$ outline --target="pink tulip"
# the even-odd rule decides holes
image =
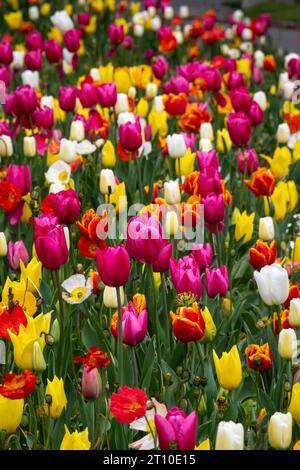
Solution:
[[[99,86],[97,90],[98,92],[98,96],[100,105],[105,108],[113,107],[116,103],[117,99],[117,91],[115,83],[104,83]]]
[[[66,31],[63,36],[64,41],[68,50],[73,53],[76,53],[80,47],[80,43],[81,31],[76,29],[71,29],[67,31]]]
[[[194,150],[196,138],[195,139],[195,134],[189,134],[181,132],[180,135],[182,135],[184,139],[186,147],[187,148],[191,148],[189,149]]]
[[[133,38],[131,36],[127,35],[124,38],[124,39],[122,44],[125,49],[131,49],[133,46]]]
[[[46,130],[50,130],[53,128],[54,122],[54,114],[53,109],[46,107],[44,108],[38,108],[33,112],[32,116],[32,120],[35,126],[36,126],[40,129]]]
[[[113,23],[109,25],[108,32],[108,36],[111,43],[111,44],[116,45],[118,45],[122,43],[124,38],[124,29],[123,25],[117,25]]]
[[[140,148],[142,144],[141,128],[140,123],[137,117],[135,123],[129,122],[119,125],[119,133],[120,141],[122,145],[125,149],[129,151],[134,152]]]
[[[72,188],[68,190],[64,190],[57,193],[50,193],[51,207],[52,205],[54,215],[58,217],[59,223],[69,225],[73,224],[78,217],[80,212],[80,201],[78,196]]]
[[[129,302],[128,306],[122,308],[122,324],[123,344],[130,346],[135,346],[144,340],[147,332],[148,322],[148,313],[146,309],[144,309],[140,312],[137,311],[135,307],[133,302]],[[118,335],[118,325],[116,322],[116,325],[111,327],[111,331],[117,341]]]
[[[37,237],[46,235],[49,231],[57,226],[59,222],[57,217],[51,214],[47,214],[36,217],[35,217],[33,221],[34,223],[34,238],[36,239]]]
[[[246,114],[241,112],[237,113],[233,113],[229,114],[227,124],[230,137],[233,143],[238,147],[242,147],[249,144],[252,130],[250,121]]]
[[[288,63],[288,76],[290,80],[294,78],[296,79],[300,79],[300,59],[292,58],[294,59],[290,59]]]
[[[170,270],[171,278],[177,293],[191,293],[195,294],[199,299],[202,294],[202,287],[200,274],[198,266],[193,255],[191,254],[177,260],[171,257],[170,262]]]
[[[85,82],[78,91],[78,96],[81,103],[84,108],[91,108],[97,105],[98,101],[98,95],[97,88],[92,84]]]
[[[215,67],[209,67],[202,72],[201,77],[205,80],[206,84],[206,87],[209,91],[216,92],[220,90],[222,81],[222,76],[219,70]]]
[[[162,273],[168,270],[169,269],[169,265],[170,259],[172,255],[172,251],[173,247],[171,243],[166,240],[164,240],[165,245],[161,252],[160,253],[158,258],[152,265],[153,271]]]
[[[207,196],[200,201],[204,206],[204,216],[206,224],[210,231],[213,233],[215,232],[216,228],[220,231],[225,227],[223,222],[225,215],[225,209],[224,202],[222,193],[217,195],[212,193]]]
[[[99,249],[97,251],[97,265],[100,277],[105,285],[112,287],[118,287],[122,286],[127,283],[130,276],[130,259],[127,251],[123,245],[119,245],[115,247],[107,247],[103,250]]]
[[[230,96],[231,102],[233,107],[236,112],[242,112],[246,114],[247,114],[250,108],[252,100],[247,89],[243,88],[239,88],[235,89],[230,92]]]
[[[248,149],[243,152],[238,152],[237,155],[238,168],[241,173],[243,174],[247,171],[248,175],[252,175],[252,172],[256,171],[259,165],[259,161],[255,149]]]
[[[201,172],[206,171],[207,168],[211,168],[217,171],[218,171],[219,167],[219,163],[218,156],[215,150],[211,150],[209,151],[198,151],[196,152],[198,164],[200,171]]]
[[[216,20],[215,16],[209,15],[204,15],[203,20],[203,26],[204,30],[209,31],[211,31],[213,28]]]
[[[212,257],[212,249],[210,244],[208,243],[203,245],[194,243],[193,245],[193,249],[192,253],[199,268],[201,269],[205,269],[210,267],[212,263],[213,258]]]
[[[217,295],[224,296],[226,295],[228,288],[228,274],[227,267],[224,265],[220,267],[213,269],[205,269],[205,280],[206,280],[205,284],[207,295],[211,298],[215,298]]]
[[[244,75],[242,73],[236,72],[234,71],[229,74],[227,81],[227,86],[229,90],[233,90],[242,87],[246,86],[245,85]]]
[[[41,49],[43,48],[43,37],[41,33],[37,31],[33,31],[26,34],[25,39],[26,49],[30,51]]]
[[[55,38],[48,40],[44,42],[44,49],[46,56],[47,60],[51,63],[57,63],[61,61],[63,56],[62,53],[62,48],[61,46]]]
[[[89,13],[79,13],[77,17],[77,21],[80,26],[85,26],[89,25],[91,17],[91,14]]]
[[[220,176],[219,171],[214,169],[213,167],[206,167],[205,171],[201,171],[198,178],[198,189],[201,195],[201,196],[205,197],[212,193],[218,194],[222,194],[223,191]]]
[[[263,72],[258,67],[254,66],[253,69],[252,75],[254,83],[257,84],[259,84],[263,82]]]
[[[30,190],[31,184],[30,167],[27,165],[18,165],[12,164],[7,167],[7,171],[5,180],[10,183],[14,184],[16,186],[20,189],[22,196],[27,195]]]
[[[36,108],[38,103],[36,91],[31,86],[27,85],[25,86],[21,86],[16,89],[13,93],[13,98],[12,107],[13,113],[17,116],[27,115],[32,113]]]
[[[12,79],[12,76],[10,70],[7,66],[2,66],[0,69],[0,81],[4,82],[7,88],[10,84]]]
[[[0,63],[5,65],[9,65],[13,60],[13,50],[11,45],[7,42],[1,42],[0,45]]]
[[[248,116],[252,125],[253,126],[261,124],[263,120],[264,114],[258,103],[256,101],[252,101],[248,114]]]
[[[77,92],[77,88],[73,86],[63,87],[62,85],[59,89],[59,105],[61,109],[67,112],[74,111],[76,103]]]
[[[130,220],[127,227],[127,233],[126,248],[130,256],[138,261],[143,263],[152,264],[156,262],[165,246],[162,236],[162,227],[159,221],[154,216],[150,216],[146,213],[142,213],[142,214],[132,218]]]
[[[183,77],[179,75],[172,78],[167,82],[163,85],[163,89],[164,93],[169,94],[171,93],[177,95],[181,93],[185,93],[187,96],[189,93],[189,82]]]
[[[225,58],[223,62],[224,71],[227,72],[232,72],[236,71],[237,64],[236,63],[236,59]]]
[[[39,259],[42,262],[43,266],[52,271],[57,270],[67,262],[69,254],[65,236],[64,230],[62,226],[55,226],[48,231],[45,235],[37,235],[35,231],[34,235],[36,252]]]
[[[95,400],[99,398],[101,391],[101,383],[99,373],[97,368],[91,368],[86,364],[83,365],[82,386],[82,395],[85,400]]]
[[[25,266],[27,265],[29,260],[29,256],[26,248],[24,242],[21,240],[14,243],[10,241],[8,244],[8,262],[10,267],[14,270],[19,270],[20,268],[20,261],[21,259]]]
[[[152,65],[152,69],[154,74],[157,79],[162,80],[168,71],[169,67],[169,65],[165,57],[161,55],[160,55],[153,61]]]
[[[36,71],[41,69],[42,67],[42,59],[41,52],[38,48],[38,50],[27,51],[25,55],[25,62],[26,66],[29,70]]]
[[[165,418],[158,414],[155,414],[155,425],[159,442],[159,446],[161,450],[194,450],[196,445],[197,429],[197,415],[195,411],[193,411],[188,415],[183,411],[176,407],[173,407],[167,414]]]

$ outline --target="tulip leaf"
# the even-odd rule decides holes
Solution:
[[[276,412],[276,407],[274,403],[268,394],[265,393],[262,389],[258,389],[258,401],[261,407],[261,408],[265,408],[267,412],[272,414]]]

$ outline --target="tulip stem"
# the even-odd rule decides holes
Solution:
[[[65,320],[65,306],[64,301],[62,297],[62,293],[60,283],[60,277],[59,270],[55,270],[54,273],[55,281],[57,289],[59,301],[60,311],[61,334],[62,338],[63,337],[65,324],[64,326]]]
[[[179,184],[180,186],[182,182],[181,173],[181,158],[178,158],[178,174],[179,180]]]
[[[170,322],[169,313],[168,309],[167,300],[167,289],[165,277],[164,273],[161,273],[161,284],[162,290],[163,304],[165,316],[166,326],[167,336],[168,342],[171,348],[171,343],[170,326],[169,328]]]
[[[201,347],[198,341],[193,342],[195,343],[199,359],[200,360],[201,368],[203,372],[203,374],[205,374],[204,361],[203,354],[201,348]]]
[[[138,157],[134,157],[134,161],[136,170],[137,178],[139,193],[140,202],[142,202],[143,198],[143,187],[141,175],[141,170],[139,162],[137,158]]]
[[[119,386],[123,386],[123,366],[124,362],[123,353],[123,341],[122,320],[122,305],[121,300],[120,287],[116,287],[117,296],[118,310],[118,337],[117,341],[118,363],[118,368]]]
[[[154,327],[156,340],[157,352],[158,364],[161,372],[161,347],[159,339],[159,335],[158,320],[159,320],[158,315],[157,305],[156,290],[154,276],[153,268],[152,265],[148,265],[150,266],[153,295],[154,301],[154,312],[153,310],[154,318]]]

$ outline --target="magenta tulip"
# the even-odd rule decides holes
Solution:
[[[213,167],[206,167],[205,171],[201,171],[198,178],[198,188],[201,196],[205,197],[209,195],[210,193],[221,194],[223,190],[221,181],[219,171],[214,169]]]
[[[224,296],[226,295],[228,288],[228,274],[227,267],[224,265],[220,267],[213,269],[205,269],[205,284],[206,290],[208,297],[213,298],[217,296],[217,295]]]
[[[98,101],[98,94],[97,89],[93,84],[87,83],[83,83],[83,84],[79,90],[78,88],[78,96],[81,103],[84,108],[91,108],[97,105]]]
[[[264,114],[258,103],[255,101],[254,100],[251,104],[248,114],[248,116],[252,125],[255,126],[261,124],[263,120]]]
[[[148,322],[148,313],[146,309],[144,309],[139,313],[134,306],[134,302],[130,302],[127,307],[122,307],[122,334],[123,344],[130,346],[135,346],[144,340],[147,332]],[[118,335],[118,323],[113,322],[111,328],[112,333],[117,341]]]
[[[129,122],[119,125],[119,133],[120,141],[122,145],[125,149],[129,151],[134,152],[140,148],[142,144],[141,128],[140,124],[139,119],[136,119],[135,123]]]
[[[117,99],[117,89],[115,83],[102,83],[98,88],[98,96],[100,105],[105,108],[113,107],[116,103]]]
[[[162,273],[168,270],[169,270],[169,265],[170,259],[172,255],[172,251],[173,247],[171,243],[166,240],[164,240],[165,247],[164,245],[164,247],[160,253],[158,258],[152,265],[153,271]]]
[[[21,259],[25,266],[27,265],[29,260],[29,256],[27,250],[23,241],[19,240],[14,243],[10,241],[8,244],[8,262],[10,267],[14,270],[19,270],[20,268],[20,261]]]
[[[69,254],[65,236],[64,230],[62,226],[55,226],[49,230],[46,234],[37,236],[35,232],[35,246],[37,255],[43,266],[52,271],[57,270],[67,262]]]
[[[52,129],[54,124],[54,113],[52,108],[46,107],[44,108],[38,108],[33,112],[32,116],[32,120],[35,126],[39,128],[40,129],[46,130],[48,131]]]
[[[118,45],[122,43],[124,38],[124,26],[122,25],[118,25],[113,23],[109,25],[108,32],[108,37],[110,42],[114,45]]]
[[[127,233],[126,248],[130,256],[140,262],[150,264],[156,263],[165,245],[162,236],[162,227],[159,221],[154,216],[150,216],[146,213],[142,213],[141,215],[131,218],[127,227]]]
[[[159,442],[159,446],[161,450],[194,450],[196,445],[197,425],[197,415],[195,411],[193,411],[188,415],[182,410],[174,406],[167,414],[165,418],[160,415],[155,413],[155,425]]]
[[[230,137],[233,143],[238,147],[242,147],[248,145],[250,141],[251,135],[252,130],[250,121],[246,114],[241,112],[237,113],[233,113],[229,114],[227,124]]]
[[[212,255],[212,249],[210,244],[208,243],[203,245],[194,243],[193,245],[193,249],[192,253],[199,268],[204,270],[205,269],[210,267],[212,263],[213,258]]]
[[[225,227],[223,222],[225,214],[225,209],[224,202],[222,193],[217,195],[212,193],[207,196],[200,201],[204,206],[204,216],[206,224],[209,229],[212,233],[215,233],[216,228],[220,231]]]
[[[9,42],[1,42],[0,45],[0,63],[5,65],[9,65],[13,60],[13,51],[12,47]]]
[[[82,386],[82,395],[85,400],[95,400],[99,398],[101,391],[101,380],[97,368],[92,368],[86,364],[83,365]]]
[[[229,73],[229,75],[227,81],[227,86],[229,90],[233,90],[242,87],[246,86],[245,85],[244,75],[241,73],[233,71],[234,72]]]
[[[122,286],[127,283],[130,276],[130,259],[127,251],[123,245],[119,245],[115,247],[107,247],[103,250],[99,249],[97,251],[97,265],[100,277],[105,285],[112,287],[118,287]]]
[[[259,161],[255,149],[247,149],[246,151],[240,152],[237,153],[237,158],[238,168],[241,173],[245,174],[246,171],[248,175],[250,175],[255,171],[256,171],[259,165]]]
[[[28,165],[18,165],[12,164],[7,167],[7,171],[5,180],[8,182],[13,184],[19,188],[21,192],[22,196],[27,195],[30,190],[31,185],[31,181],[30,168]]]
[[[77,21],[80,26],[85,26],[89,25],[91,17],[91,14],[89,13],[79,13],[77,17]]]
[[[179,75],[172,78],[167,82],[163,85],[163,89],[164,93],[169,94],[171,93],[177,95],[181,93],[189,94],[189,82],[184,77]]]
[[[44,42],[44,49],[47,60],[51,63],[57,63],[62,60],[63,55],[62,52],[62,48],[58,41],[54,38],[48,40]]]
[[[41,51],[39,50],[34,50],[30,51],[27,51],[25,55],[25,63],[27,68],[32,71],[36,71],[41,69],[42,67],[42,58]]]
[[[169,67],[169,65],[167,61],[164,56],[160,55],[153,61],[152,68],[154,74],[157,79],[162,80],[168,71]]]
[[[191,293],[195,294],[199,299],[202,294],[202,287],[200,274],[198,266],[193,255],[191,254],[177,260],[171,257],[170,262],[170,268],[171,278],[177,293],[177,294],[184,293]]]
[[[9,67],[5,66],[2,66],[0,69],[0,81],[4,82],[7,88],[10,84],[12,79],[12,76]],[[2,87],[1,89],[1,94],[2,92]]]
[[[21,86],[16,89],[13,93],[13,98],[12,107],[13,113],[17,116],[28,115],[35,111],[38,103],[36,91],[31,86],[27,85],[25,86]]]
[[[208,151],[198,151],[196,152],[198,164],[200,171],[201,172],[205,172],[207,168],[211,168],[217,171],[219,168],[219,163],[218,156],[215,150],[212,150]]]
[[[52,205],[54,215],[58,217],[59,223],[69,225],[73,224],[78,217],[80,212],[80,201],[78,196],[72,188],[68,190],[64,190],[57,193],[50,193],[51,207]]]
[[[246,114],[247,114],[250,108],[251,104],[252,101],[248,91],[246,88],[238,88],[236,89],[235,89],[230,92],[230,96],[231,102],[233,107],[236,112],[242,112]]]
[[[47,214],[36,217],[35,217],[33,221],[34,225],[34,239],[38,238],[39,236],[43,236],[47,234],[51,229],[56,227],[57,226],[59,222],[57,217],[56,217],[51,214]]]
[[[80,47],[80,43],[81,31],[76,29],[71,29],[67,31],[66,31],[63,36],[64,41],[68,50],[73,53],[76,53]]]
[[[222,76],[219,70],[215,67],[208,67],[202,72],[201,76],[205,81],[206,87],[209,91],[216,92],[220,90],[222,81]]]
[[[37,31],[33,31],[26,34],[25,40],[26,48],[28,51],[32,51],[40,49],[44,48],[43,47],[43,37],[41,33]]]
[[[59,105],[61,109],[67,112],[74,111],[76,104],[77,91],[76,87],[72,86],[65,87],[61,86],[59,89]]]

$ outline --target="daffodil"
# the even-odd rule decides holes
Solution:
[[[62,294],[63,299],[68,303],[73,304],[79,304],[83,302],[91,295],[92,291],[92,282],[90,278],[86,280],[85,276],[82,274],[75,274],[66,279],[61,285],[64,290]]]

